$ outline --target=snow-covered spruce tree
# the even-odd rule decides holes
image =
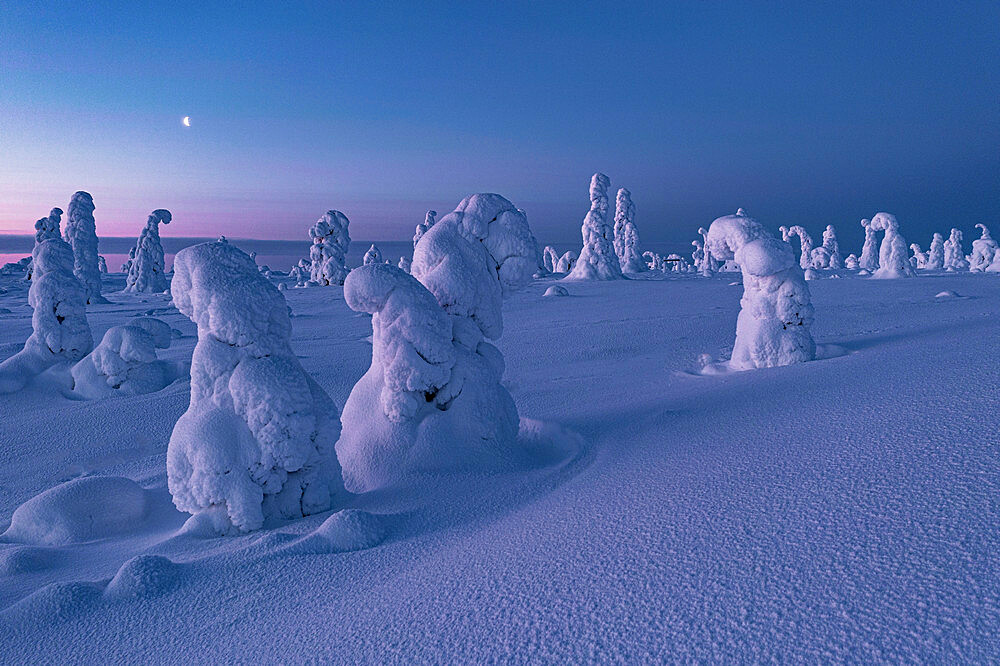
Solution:
[[[702,246],[703,253],[702,256],[702,263],[696,266],[698,270],[704,277],[711,277],[719,268],[719,262],[713,256],[711,252],[707,250],[707,241],[708,232],[704,227],[700,227],[697,232],[703,237]]]
[[[737,323],[736,339],[730,364],[733,369],[740,370],[788,365],[811,360],[815,357],[815,344],[810,333],[813,316],[810,293],[801,268],[796,262],[790,245],[773,237],[759,224],[740,209],[740,214],[717,218],[709,228],[707,249],[720,261],[735,260],[742,270],[744,291]]]
[[[877,230],[872,228],[870,220],[862,218],[861,223],[865,231],[865,238],[861,255],[859,259],[859,268],[873,273],[878,267],[878,253]]]
[[[160,390],[175,380],[178,376],[177,367],[174,363],[158,360],[156,350],[169,348],[171,340],[171,329],[164,321],[150,317],[139,317],[123,325],[113,326],[107,330],[100,344],[72,368],[74,383],[73,392],[87,398],[94,399],[117,393],[132,395],[150,393]]]
[[[984,270],[987,272],[1000,272],[1000,249],[997,249],[995,252],[991,262]]]
[[[811,263],[813,246],[813,239],[803,227],[799,225],[794,225],[787,229],[787,235],[786,241],[793,236],[797,236],[800,241],[800,246],[799,265],[804,270],[813,267]]]
[[[964,254],[964,250],[962,246],[963,236],[962,232],[956,228],[952,228],[949,239],[944,242],[944,269],[948,271],[964,271],[969,269],[969,263]]]
[[[35,230],[35,246],[46,240],[56,238],[61,238],[61,231],[60,229],[61,217],[63,213],[62,209],[56,207],[51,209],[49,215],[36,221],[34,226]],[[33,268],[29,262],[25,278],[30,280],[33,273]]]
[[[372,244],[363,257],[363,265],[367,265],[375,263],[384,263],[381,252],[380,251],[375,244]]]
[[[571,250],[564,253],[559,259],[556,265],[556,273],[570,273],[573,269],[577,261],[577,254]]]
[[[844,267],[850,270],[859,270],[859,259],[855,254],[851,253],[845,258],[844,263]]]
[[[165,265],[164,252],[160,239],[158,228],[160,223],[169,224],[172,219],[171,213],[164,209],[157,209],[150,213],[136,243],[134,256],[131,252],[132,259],[126,279],[125,291],[140,293],[160,293],[166,290],[169,284],[165,274]]]
[[[839,243],[836,235],[836,231],[833,225],[828,225],[823,233],[823,243],[820,249],[824,250],[826,255],[821,257],[825,265],[819,266],[814,264],[814,268],[826,268],[834,270],[843,268],[843,259],[839,247]]]
[[[530,281],[536,268],[537,246],[523,214],[504,198],[493,194],[480,194],[464,199],[456,210],[440,219],[417,244],[411,266],[412,276],[385,264],[371,264],[352,271],[345,284],[345,298],[352,309],[373,314],[373,354],[371,367],[353,389],[343,410],[344,431],[336,446],[348,489],[357,493],[391,485],[415,472],[473,468],[516,459],[517,409],[501,381],[505,363],[501,354],[489,341],[502,335],[502,297]]]
[[[591,208],[584,220],[582,227],[583,247],[580,255],[571,271],[564,279],[575,280],[604,280],[619,279],[623,277],[619,260],[613,245],[613,229],[607,222],[608,201],[607,190],[610,184],[609,178],[601,173],[595,173],[592,178],[590,189]]]
[[[560,257],[552,246],[546,246],[543,251],[543,260],[545,268],[551,273],[558,272],[556,271]]]
[[[310,270],[311,262],[306,259],[300,259],[296,265],[292,267],[289,273],[289,277],[293,279],[296,287],[305,287],[307,282],[311,279]]]
[[[437,211],[432,210],[428,210],[425,215],[425,221],[421,224],[416,225],[415,232],[413,239],[413,244],[415,248],[421,237],[435,224],[437,213]]]
[[[102,275],[108,273],[108,269],[105,257],[102,255],[98,255],[98,267],[99,271]]]
[[[623,273],[637,273],[646,271],[647,267],[638,249],[639,241],[637,229],[634,222],[635,214],[635,207],[628,189],[620,187],[616,199],[616,211],[614,223],[614,245],[621,269]]]
[[[992,238],[990,233],[986,226],[980,223],[974,226],[981,230],[981,237],[972,242],[972,253],[970,259],[970,270],[978,272],[985,271],[987,267],[991,264],[998,248],[997,242]]]
[[[907,245],[899,230],[899,224],[894,215],[880,211],[871,219],[870,228],[874,231],[883,231],[884,235],[879,252],[879,267],[873,274],[873,278],[886,279],[891,279],[916,276],[914,270],[909,260]]]
[[[934,233],[932,239],[928,252],[926,264],[926,268],[930,270],[940,270],[944,269],[945,253],[944,247],[945,243],[943,236],[939,233]]]
[[[927,260],[927,253],[923,252],[917,243],[910,244],[910,249],[912,253],[911,262],[917,270],[926,268]]]
[[[72,197],[69,205],[67,222],[64,232],[64,240],[72,246],[74,257],[74,273],[86,290],[88,304],[109,302],[101,296],[101,280],[98,264],[98,240],[93,212],[95,208],[92,197],[88,192],[78,191]]]
[[[33,377],[58,364],[76,362],[90,352],[93,346],[92,333],[86,317],[86,290],[73,273],[74,255],[70,245],[58,238],[49,238],[37,244],[32,252],[33,277],[28,294],[29,305],[33,308],[32,331],[22,350],[0,363],[0,393],[10,393],[22,389]]]
[[[210,524],[221,533],[233,526],[243,532],[258,528],[269,518],[292,518],[323,511],[343,492],[334,446],[340,430],[337,408],[318,384],[305,372],[290,345],[291,327],[286,302],[276,287],[261,275],[248,255],[223,240],[184,248],[175,256],[172,295],[175,306],[198,325],[198,339],[191,361],[190,405],[174,427],[167,450],[168,485],[177,509],[195,514],[206,513]]]
[[[349,220],[342,212],[330,209],[310,228],[309,234],[313,244],[310,249],[311,271],[311,280],[320,285],[342,285],[347,274],[346,257],[351,240],[349,233]]]

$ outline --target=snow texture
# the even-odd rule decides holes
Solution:
[[[224,518],[242,532],[260,528],[266,518],[292,518],[327,510],[342,491],[339,470],[333,448],[340,430],[336,405],[305,371],[290,347],[291,326],[284,297],[257,269],[250,257],[225,241],[188,246],[176,255],[172,288],[174,306],[198,325],[198,341],[192,356],[190,405],[174,427],[167,450],[168,485],[177,509],[191,513],[209,512],[213,520]]]
[[[158,360],[156,350],[169,348],[171,340],[171,329],[164,321],[150,317],[142,317],[131,320],[128,324],[113,326],[107,330],[100,344],[89,354],[73,366],[74,392],[86,398],[95,399],[118,393],[127,395],[144,394],[160,390],[177,378],[178,370],[174,363]]]
[[[740,209],[738,214],[718,218],[709,227],[707,249],[720,261],[735,260],[742,270],[744,291],[737,323],[736,339],[730,363],[732,370],[744,370],[788,365],[811,360],[815,357],[816,347],[810,332],[813,316],[810,293],[800,266],[796,265],[791,247],[788,243],[771,237],[759,223]]]
[[[877,230],[872,227],[870,219],[862,219],[861,224],[865,232],[865,237],[861,255],[858,262],[859,269],[865,270],[872,274],[878,267],[878,257]]]
[[[963,234],[958,228],[952,228],[949,239],[944,242],[944,269],[948,271],[962,271],[969,270],[970,266],[962,248]]]
[[[72,197],[69,205],[67,222],[64,232],[64,239],[72,247],[74,258],[73,272],[86,290],[86,303],[91,304],[108,303],[101,294],[101,277],[98,265],[98,240],[94,215],[95,206],[91,194],[79,190]]]
[[[635,224],[635,207],[629,190],[625,188],[619,188],[616,199],[616,211],[614,221],[614,247],[623,273],[637,273],[644,272],[648,269],[638,249],[639,243],[638,234]]]
[[[338,210],[329,210],[310,228],[309,234],[313,244],[310,249],[311,271],[311,280],[318,285],[342,285],[348,272],[346,265],[346,255],[351,241],[349,233],[349,219]]]
[[[9,393],[20,390],[35,376],[57,364],[75,362],[92,350],[93,340],[86,314],[86,290],[73,273],[74,253],[67,243],[57,238],[51,238],[36,245],[32,253],[33,277],[28,294],[28,303],[33,308],[32,331],[22,350],[0,364],[0,393]]]
[[[970,266],[970,270],[978,272],[987,270],[993,261],[998,249],[998,244],[992,237],[987,227],[982,224],[976,224],[975,227],[981,230],[981,237],[972,242],[972,253],[969,259]]]
[[[613,228],[607,222],[608,204],[607,190],[610,185],[610,179],[603,173],[595,173],[592,178],[590,189],[591,208],[584,220],[582,227],[583,247],[581,253],[574,266],[565,279],[574,280],[604,280],[619,279],[623,277],[620,263],[613,244],[614,237]]]
[[[380,251],[375,244],[372,244],[363,257],[363,265],[367,265],[377,263],[384,263],[381,252]]]
[[[164,209],[156,209],[148,216],[146,224],[137,241],[134,253],[129,252],[131,260],[126,280],[125,291],[141,293],[162,293],[170,286],[165,274],[164,251],[161,242],[158,228],[160,223],[169,224],[172,219],[171,213]]]
[[[899,231],[899,223],[894,215],[884,212],[879,212],[871,220],[868,228],[875,232],[883,230],[884,234],[879,251],[879,266],[872,275],[875,279],[893,279],[915,276],[915,272],[909,260],[908,248],[905,240]]]

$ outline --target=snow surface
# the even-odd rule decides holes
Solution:
[[[742,289],[729,276],[663,275],[659,279],[575,283],[572,298],[541,298],[555,278],[533,282],[503,303],[505,383],[522,415],[517,441],[534,456],[530,467],[496,474],[448,474],[411,488],[352,497],[345,506],[241,536],[210,538],[173,507],[167,490],[166,449],[173,425],[189,405],[189,384],[180,380],[155,393],[80,401],[36,384],[0,400],[0,520],[23,525],[0,537],[0,652],[7,663],[124,662],[628,662],[992,662],[1000,651],[1000,543],[999,354],[995,343],[1000,300],[996,274],[928,273],[908,280],[826,279],[809,283],[817,317],[811,333],[821,345],[840,345],[845,355],[778,368],[708,377],[694,373],[699,355],[728,356]],[[333,401],[342,404],[371,362],[371,319],[348,308],[340,289],[289,289],[285,293],[293,313],[290,348]],[[161,294],[114,294],[116,303],[87,309],[96,336],[139,315],[154,315],[182,333],[161,355],[176,362],[192,356],[198,328]],[[0,358],[15,353],[33,329],[23,280],[5,276],[0,283]],[[109,293],[123,288],[123,274],[107,277]],[[936,299],[945,290],[964,296]]]

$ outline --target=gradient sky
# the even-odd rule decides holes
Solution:
[[[742,206],[768,226],[801,223],[818,236],[825,223],[837,224],[849,244],[860,238],[859,219],[884,209],[896,213],[910,238],[926,245],[931,231],[983,222],[1000,225],[1000,2],[861,3],[495,3],[172,2],[99,4],[5,0],[0,15],[0,231],[30,232],[34,220],[81,188],[94,194],[99,235],[135,235],[152,208],[167,207],[175,216],[163,235],[304,238],[308,227],[328,207],[344,211],[352,219],[352,237],[381,240],[407,238],[427,207],[445,212],[473,191],[498,191],[526,210],[536,235],[543,241],[578,240],[590,175],[599,169],[633,192],[640,235],[650,241],[691,240],[697,227]]]

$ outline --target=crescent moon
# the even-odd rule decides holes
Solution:
[[[190,118],[189,116],[185,116],[182,120],[182,124],[187,127],[191,126]]]

